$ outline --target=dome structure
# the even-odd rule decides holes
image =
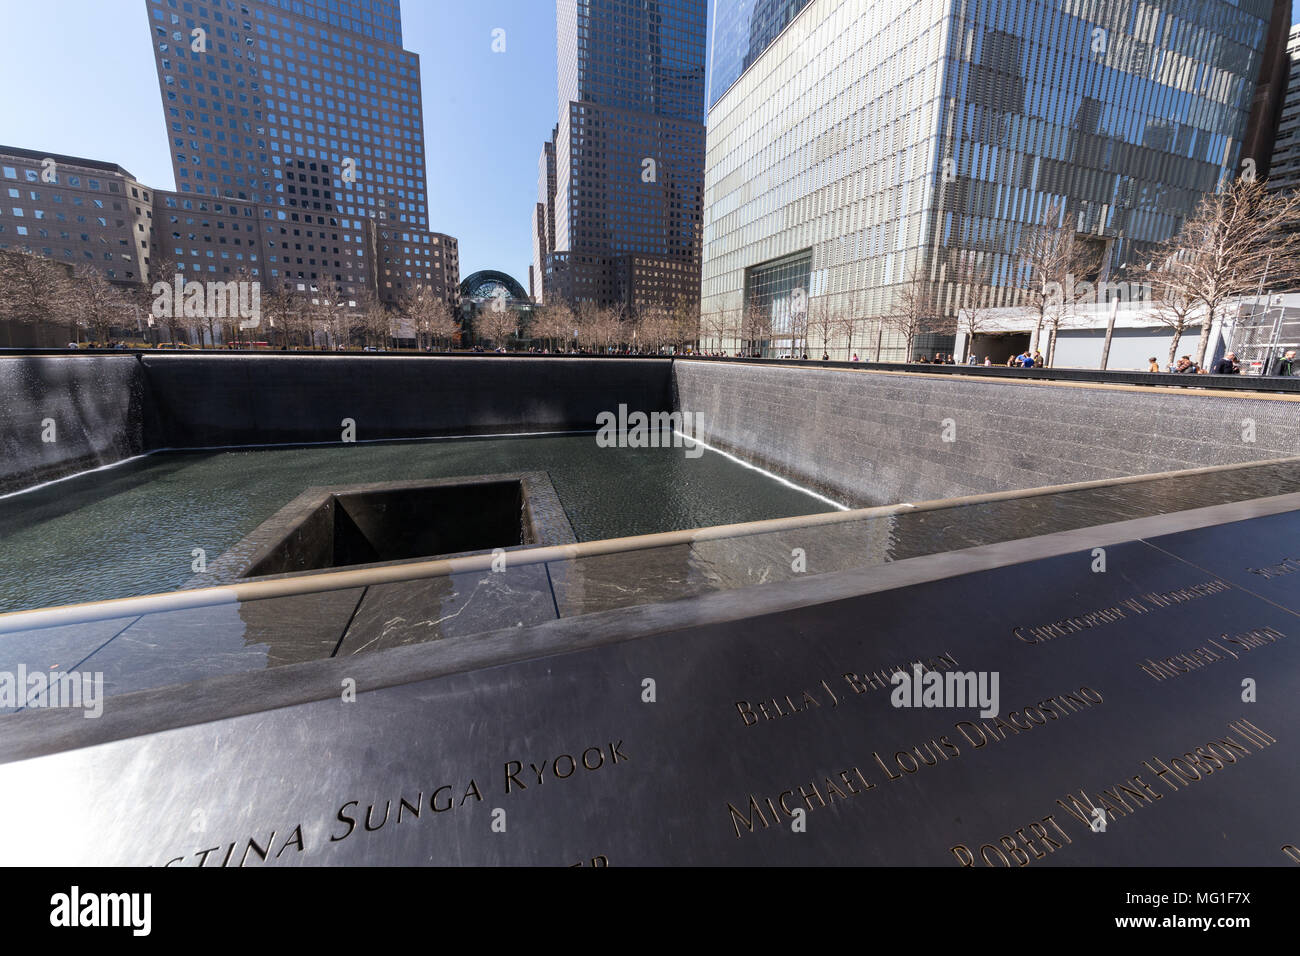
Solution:
[[[480,302],[504,295],[505,298],[526,302],[530,299],[528,294],[516,280],[506,273],[494,270],[482,270],[472,274],[462,281],[460,288],[462,300],[472,300]]]

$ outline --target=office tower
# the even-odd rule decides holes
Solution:
[[[1300,25],[1290,27],[1288,42],[1288,81],[1279,125],[1272,155],[1272,162],[1268,183],[1273,189],[1294,189],[1300,185]]]
[[[559,122],[539,161],[539,209],[533,211],[534,265],[546,301],[591,302],[601,307],[669,306],[698,299],[700,222],[703,166],[706,0],[557,0],[557,22]],[[554,186],[547,164],[554,155]],[[544,220],[547,249],[541,252]]]
[[[1268,39],[1279,23],[1275,0],[1207,0],[1195,3],[1156,3],[1134,0],[811,0],[804,5],[720,0],[713,49],[714,82],[708,119],[702,289],[705,324],[750,324],[743,338],[775,352],[790,346],[809,325],[817,323],[832,354],[902,359],[905,339],[886,318],[899,312],[903,289],[919,283],[938,331],[914,349],[951,351],[960,309],[971,297],[987,308],[1019,305],[1028,272],[1019,250],[1028,232],[1055,211],[1095,255],[1094,278],[1107,278],[1176,231],[1203,194],[1243,169],[1244,145]]]
[[[128,171],[113,163],[0,145],[0,249],[19,250],[52,259],[69,267],[92,266],[115,284],[132,285],[144,281],[152,216],[151,188],[140,184]]]
[[[368,288],[390,303],[416,283],[439,285],[453,304],[457,280],[446,281],[447,238],[429,232],[426,188],[419,57],[402,48],[400,5],[393,0],[146,0],[178,197],[243,218],[242,202],[257,206],[261,260],[249,271],[265,279],[313,289],[332,282],[354,299]],[[185,242],[166,244],[157,253],[174,256],[196,279],[222,270],[205,248],[196,257]]]
[[[530,295],[537,302],[544,302],[545,288],[543,279],[547,257],[555,251],[556,158],[555,153],[555,140],[558,135],[558,125],[553,131],[551,137],[544,145],[538,161],[538,201],[535,207],[533,221],[533,260],[530,269]]]

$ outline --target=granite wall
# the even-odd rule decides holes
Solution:
[[[303,355],[214,356],[161,354],[142,357],[153,398],[146,431],[151,448],[206,447],[228,445],[340,441],[343,419],[354,420],[356,441],[448,435],[595,429],[597,413],[623,404],[647,410],[668,409],[671,398],[671,374],[668,360],[477,357],[330,357]]]
[[[862,506],[921,500],[1300,455],[1300,403],[1292,400],[1198,394],[1194,391],[1157,391],[844,370],[678,361],[673,368],[675,408],[703,414],[703,440],[848,505]],[[1254,421],[1254,441],[1244,439],[1247,419]]]
[[[132,355],[108,356],[22,356],[0,357],[0,493],[6,493],[141,454],[146,449],[143,424],[148,389],[141,365]]]
[[[1300,403],[1291,400],[908,374],[688,361],[373,356],[127,354],[0,357],[0,494],[156,449],[340,441],[343,419],[353,419],[357,441],[446,435],[594,429],[597,414],[625,403],[632,409],[701,412],[703,440],[848,505],[873,505],[1300,455]],[[54,420],[54,442],[41,441],[45,419]],[[1254,441],[1244,440],[1245,420],[1254,420]]]
[[[446,357],[161,354],[0,356],[0,494],[158,449],[282,443],[337,442],[342,438],[344,418],[354,420],[356,441],[448,435],[595,429],[597,414],[626,403],[631,409],[668,410],[672,395],[668,360],[619,360],[524,359],[501,356]],[[42,441],[44,419],[53,419],[55,442]]]

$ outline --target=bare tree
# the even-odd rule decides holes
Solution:
[[[772,321],[770,308],[762,303],[755,292],[751,297],[740,317],[739,337],[741,344],[741,351],[747,356],[760,350],[760,343],[771,339],[772,329]]]
[[[36,324],[53,321],[57,315],[65,313],[74,301],[68,274],[64,267],[48,259],[24,250],[0,250],[0,317],[23,323]],[[10,330],[10,345],[12,345],[12,330]]]
[[[572,324],[566,321],[558,304],[539,306],[534,310],[530,326],[530,334],[534,340],[540,340],[546,350],[554,349],[557,342],[566,340],[572,330]]]
[[[808,316],[808,324],[809,340],[815,335],[823,352],[829,355],[832,338],[841,321],[841,312],[837,303],[829,296],[824,296],[809,301]]]
[[[517,312],[506,305],[503,299],[495,299],[491,305],[480,312],[478,323],[483,336],[499,347],[505,348],[510,338],[518,332],[519,316]],[[499,302],[501,307],[497,308]]]
[[[391,343],[394,323],[392,314],[373,289],[366,286],[357,293],[355,318],[362,332],[363,343],[386,349]]]
[[[1045,325],[1055,324],[1058,329],[1064,304],[1062,290],[1074,288],[1074,276],[1080,273],[1082,253],[1076,242],[1075,217],[1066,213],[1064,205],[1058,200],[1050,204],[1045,212],[1043,222],[1029,229],[1020,246],[1020,257],[1027,274],[1027,283],[1023,289],[1024,302],[1037,318],[1033,341],[1035,348],[1041,348],[1041,333]]]
[[[1256,292],[1266,273],[1289,277],[1296,273],[1300,239],[1300,191],[1288,190],[1269,192],[1260,180],[1242,178],[1233,180],[1216,193],[1205,196],[1177,234],[1159,247],[1157,262],[1176,261],[1186,272],[1185,294],[1204,310],[1195,361],[1203,366],[1212,324],[1230,300]]]
[[[790,330],[791,352],[792,356],[807,351],[808,345],[807,341],[810,325],[810,309],[806,289],[795,289],[790,297]]]
[[[125,321],[132,307],[123,291],[109,282],[99,270],[89,265],[83,265],[74,270],[73,279],[77,321],[79,325],[89,329],[94,340],[107,343],[112,337],[112,329]]]
[[[159,246],[155,245],[149,264],[149,299],[152,313],[152,303],[157,297],[153,295],[153,288],[160,283],[164,283],[174,288],[175,278],[180,273],[174,253],[164,250]],[[158,323],[167,331],[169,342],[175,346],[177,339],[177,334],[187,328],[183,311],[176,302],[168,309],[160,310],[163,314],[154,316]]]
[[[722,310],[712,310],[707,312],[702,312],[700,316],[699,338],[701,350],[710,347],[721,350],[725,324]]]
[[[1203,319],[1192,285],[1191,276],[1184,263],[1172,257],[1162,262],[1154,263],[1144,271],[1131,270],[1135,282],[1139,278],[1150,285],[1153,297],[1153,318],[1172,331],[1173,335],[1169,349],[1167,363],[1172,364],[1183,336]]]
[[[327,347],[337,348],[348,343],[353,322],[349,300],[339,283],[327,277],[316,285],[311,294],[312,306],[312,324],[322,332]]]
[[[857,290],[853,294],[849,304],[837,317],[835,330],[837,334],[842,333],[845,339],[846,347],[846,359],[855,354],[854,347],[854,341],[858,331],[865,301],[865,290]]]
[[[269,341],[273,334],[277,334],[284,345],[290,345],[296,332],[297,304],[291,290],[282,282],[276,279],[267,280],[263,279],[260,283],[262,317],[265,321],[264,334]]]
[[[956,266],[950,276],[955,286],[955,301],[957,317],[957,331],[966,335],[967,357],[973,349],[975,335],[988,330],[992,316],[992,289],[983,270],[978,265],[975,253],[959,250]]]
[[[686,296],[681,296],[673,307],[668,316],[668,344],[677,349],[683,349],[693,343],[698,343],[702,337],[702,319],[699,300]]]
[[[622,343],[629,336],[624,334],[623,321],[627,311],[621,306],[615,306],[597,310],[593,327],[593,333],[594,342],[602,352],[607,352],[614,346]]]
[[[399,311],[411,324],[416,334],[417,349],[431,348],[435,340],[450,342],[459,329],[449,305],[435,288],[422,283],[405,289],[399,303]]]
[[[908,269],[904,282],[899,285],[896,291],[892,310],[881,319],[884,327],[904,338],[905,346],[905,361],[912,361],[914,340],[920,335],[934,330],[937,325],[934,308],[934,287],[920,268],[914,266]]]
[[[315,345],[315,333],[314,320],[316,307],[312,301],[313,293],[309,290],[299,290],[294,285],[284,284],[279,286],[286,297],[286,306],[279,314],[284,326],[284,332],[290,344],[299,343],[308,349]]]

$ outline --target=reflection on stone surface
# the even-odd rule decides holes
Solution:
[[[28,673],[57,671],[66,672],[79,667],[80,663],[138,619],[133,617],[0,634],[0,672],[16,675],[21,665]],[[21,708],[0,706],[0,714],[13,712]]]
[[[106,694],[115,694],[330,657],[361,594],[361,588],[349,590],[158,613],[146,615],[84,661],[83,669],[104,672]]]
[[[484,571],[369,587],[340,647],[337,655],[343,656],[432,640],[542,623],[557,617],[544,564],[509,567],[500,572]]]
[[[682,544],[649,549],[586,557],[549,563],[550,571],[561,616],[566,617],[602,610],[667,601],[718,590],[718,579],[706,567],[694,564],[690,545]]]

